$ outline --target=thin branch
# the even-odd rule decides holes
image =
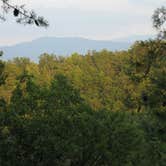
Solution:
[[[49,26],[48,21],[43,18],[44,17],[39,16],[38,17],[34,11],[30,11],[30,12],[24,9],[24,6],[26,5],[16,6],[12,5],[7,1],[9,0],[1,0],[3,4],[2,8],[5,13],[9,13],[8,12],[11,8],[13,11],[13,15],[16,17],[20,17],[16,19],[17,24],[18,23],[27,24],[35,24],[36,26],[43,27],[47,27]],[[4,20],[5,22],[5,20],[4,16],[0,16],[0,19]]]

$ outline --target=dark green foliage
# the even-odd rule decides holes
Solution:
[[[162,116],[162,119],[159,114],[153,113],[156,111],[149,110],[149,112],[140,115],[141,123],[142,126],[145,132],[145,138],[148,144],[146,151],[148,156],[149,156],[149,160],[147,160],[147,165],[164,166],[166,162],[165,158],[166,150],[166,131],[165,133],[166,128],[166,124],[165,122],[166,116]]]
[[[69,81],[65,76],[61,75],[56,75],[52,81],[51,84],[49,91],[49,94],[47,100],[48,105],[47,106],[48,109],[55,110],[61,108],[72,107],[76,106],[81,103],[83,102],[83,100],[80,96],[79,91],[73,88],[73,87]]]
[[[18,116],[15,114],[8,116],[7,112],[1,113],[1,128],[0,135],[1,139],[0,148],[0,164],[4,166],[9,165],[18,166],[16,165],[32,166],[41,165],[45,166],[54,165],[71,165],[75,166],[82,165],[98,165],[96,166],[104,165],[108,166],[111,164],[115,166],[123,165],[140,165],[145,154],[144,155],[143,149],[145,144],[144,139],[144,134],[139,127],[130,114],[108,112],[104,111],[95,112],[89,108],[81,106],[80,108],[69,110],[61,110],[49,112],[45,112],[44,114],[38,113],[30,117],[26,117]],[[8,117],[8,122],[3,121]]]
[[[10,103],[10,106],[9,106],[11,110],[16,111],[21,114],[32,113],[30,112],[37,111],[40,107],[40,98],[43,96],[40,96],[40,88],[34,83],[33,78],[33,77],[26,72],[24,72],[18,79],[18,83],[15,90],[13,92]]]
[[[7,106],[7,104],[5,100],[3,99],[5,98],[0,98],[0,111],[5,111]]]

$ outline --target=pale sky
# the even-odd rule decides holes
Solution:
[[[110,40],[135,35],[150,35],[155,33],[152,27],[152,23],[151,18],[153,12],[156,8],[166,4],[166,0],[11,0],[12,4],[18,3],[22,4],[26,4],[27,8],[34,9],[38,14],[46,17],[49,21],[50,27],[46,29],[33,26],[25,26],[17,24],[8,15],[7,19],[8,21],[4,22],[0,21],[0,45],[8,45],[24,41],[35,39],[39,37],[49,36],[66,37],[83,37],[92,39],[105,40]],[[1,8],[0,13],[2,13]]]

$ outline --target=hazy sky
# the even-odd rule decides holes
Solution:
[[[50,27],[46,29],[33,26],[25,26],[17,24],[9,16],[7,17],[8,21],[2,23],[0,20],[0,45],[3,45],[17,43],[21,41],[31,40],[39,37],[46,36],[57,36],[84,37],[94,39],[112,39],[135,35],[145,35],[154,34],[155,32],[152,28],[151,17],[152,13],[156,8],[166,4],[166,0],[11,0],[12,4],[18,3],[27,5],[27,8],[35,9],[37,13],[46,17],[49,21]],[[2,13],[1,8],[0,13]]]

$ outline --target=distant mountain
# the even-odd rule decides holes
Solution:
[[[98,40],[93,40],[82,38],[64,38],[50,37],[46,37],[44,38],[40,38],[36,40],[34,40],[30,42],[26,42],[18,44],[12,46],[8,46],[0,47],[0,50],[3,50],[4,54],[4,59],[7,60],[11,59],[15,57],[28,57],[32,60],[34,61],[38,61],[38,58],[41,54],[46,53],[67,56],[73,53],[73,52],[77,52],[81,54],[85,54],[88,50],[96,50],[98,51],[103,49],[107,49],[113,51],[120,50],[124,50],[129,48],[131,44],[130,42],[123,42],[117,41],[119,42]]]
[[[133,36],[129,36],[122,38],[115,39],[114,41],[119,42],[119,41],[122,42],[126,42],[133,43],[137,41],[143,40],[144,42],[144,40],[153,39],[157,36],[153,35],[131,35]]]

